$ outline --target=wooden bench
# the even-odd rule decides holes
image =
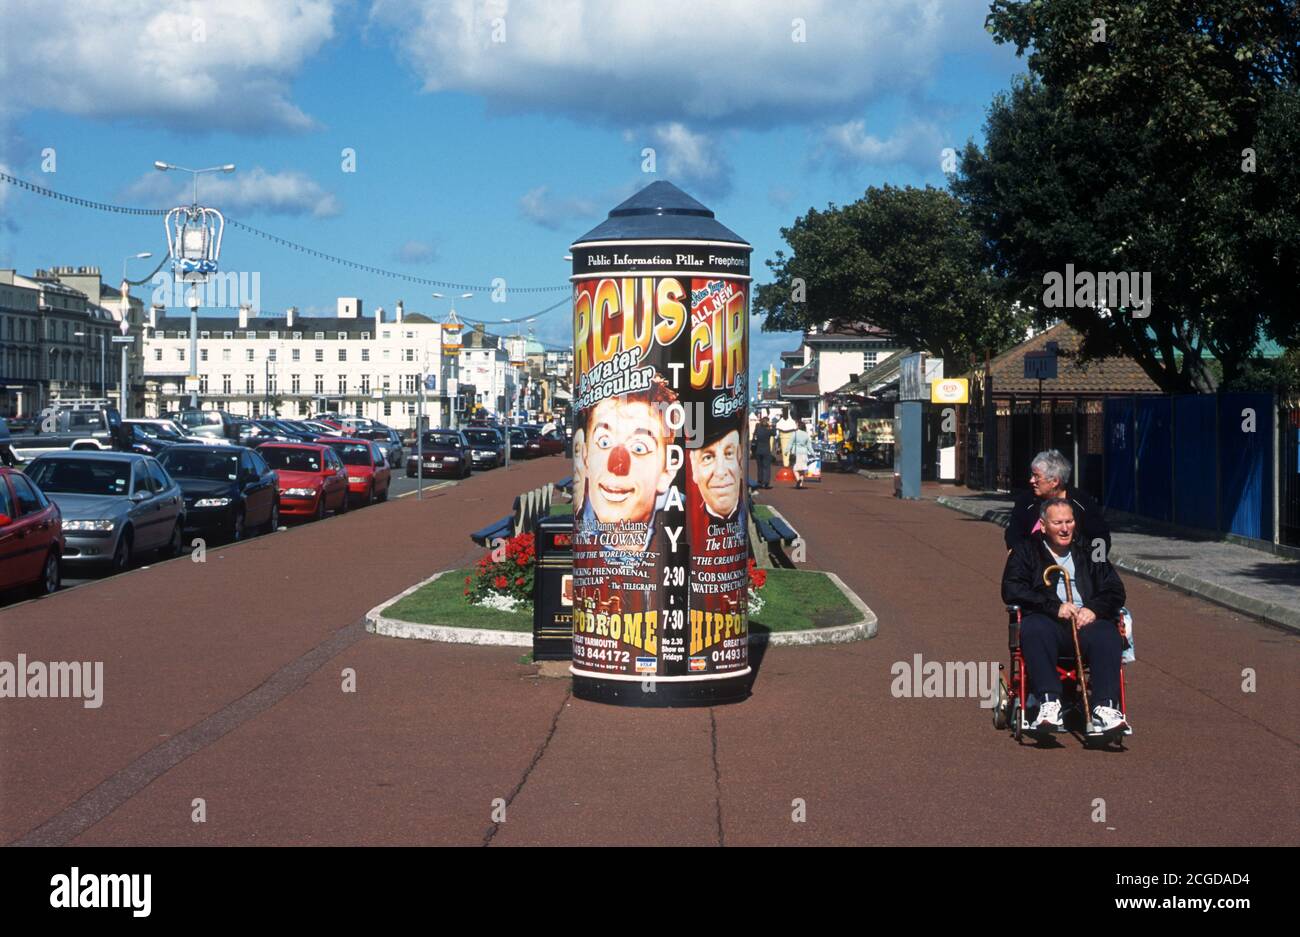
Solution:
[[[486,548],[491,546],[493,541],[506,538],[533,531],[539,518],[549,514],[556,484],[548,484],[523,493],[515,497],[510,514],[470,534],[471,541]],[[563,480],[561,484],[567,482],[572,485],[572,478]]]

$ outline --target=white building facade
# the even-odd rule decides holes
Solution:
[[[441,325],[421,314],[406,315],[399,300],[395,313],[386,317],[381,307],[372,318],[365,315],[359,299],[339,300],[339,316],[301,317],[293,309],[284,317],[255,317],[245,307],[237,317],[198,316],[198,394],[200,407],[249,417],[278,416],[292,419],[325,412],[367,417],[401,430],[415,428],[422,399],[426,426],[447,426]],[[146,322],[143,359],[147,412],[153,416],[191,406],[184,380],[190,372],[189,315],[163,316],[156,306]],[[421,392],[422,376],[430,375],[434,386]]]

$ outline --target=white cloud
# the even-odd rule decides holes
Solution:
[[[650,135],[656,154],[657,177],[667,179],[685,189],[702,197],[725,197],[731,189],[731,165],[719,149],[717,136],[694,132],[679,122],[670,122],[654,126]]]
[[[924,89],[932,82],[943,54],[951,49],[982,46],[989,42],[982,28],[988,0],[746,0],[657,0],[653,4],[608,0],[549,0],[524,5],[492,0],[374,0],[370,23],[390,32],[403,57],[430,92],[449,90],[480,94],[500,109],[547,111],[617,126],[646,126],[678,121],[702,133],[713,126],[762,127],[842,119],[882,96]],[[806,23],[806,42],[792,42],[795,16]]]
[[[405,264],[425,264],[433,262],[439,256],[436,248],[432,243],[416,240],[409,240],[399,248],[395,255],[398,261]]]
[[[851,169],[862,165],[881,166],[906,164],[923,171],[937,171],[941,165],[942,135],[934,125],[926,122],[911,122],[890,136],[882,138],[867,132],[865,120],[858,119],[830,126],[823,133],[820,146],[814,154],[814,161],[828,159],[840,169]]]
[[[259,166],[248,170],[239,169],[233,174],[204,174],[199,179],[199,203],[219,209],[228,216],[237,217],[255,214],[286,215],[311,215],[318,218],[331,217],[339,214],[342,209],[336,196],[302,173],[295,171],[271,173]],[[147,207],[170,207],[190,203],[194,195],[189,173],[155,172],[142,177],[126,189],[124,198],[139,201]]]
[[[549,186],[544,185],[533,188],[519,199],[519,209],[521,216],[549,230],[568,229],[570,222],[587,218],[593,218],[600,214],[600,209],[594,200],[581,198],[559,198],[551,195]]]
[[[0,113],[47,109],[95,119],[126,119],[178,129],[246,132],[310,129],[315,122],[289,100],[289,85],[301,66],[333,36],[334,0],[191,0],[170,4],[147,0],[58,0],[7,0],[4,17],[4,55],[0,57],[0,85],[5,91]]]

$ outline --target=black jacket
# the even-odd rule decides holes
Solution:
[[[1053,574],[1051,587],[1043,585],[1043,570],[1056,562],[1042,537],[1035,535],[1020,542],[1007,558],[1002,581],[1002,598],[1005,604],[1019,605],[1024,613],[1041,612],[1055,619],[1062,604],[1057,595],[1055,585],[1058,574]],[[1099,620],[1115,621],[1126,600],[1125,588],[1119,576],[1109,562],[1093,562],[1091,549],[1076,539],[1071,548],[1077,579],[1082,580],[1083,606],[1094,612]],[[1073,592],[1077,605],[1079,591],[1076,587]]]
[[[1103,516],[1102,509],[1087,492],[1066,486],[1066,499],[1072,504],[1076,525],[1075,541],[1091,546],[1099,538],[1105,542],[1107,556],[1111,547],[1111,534]],[[1034,527],[1039,521],[1040,500],[1029,490],[1017,496],[1004,537],[1009,550],[1030,537]]]
[[[756,459],[763,456],[772,457],[772,442],[775,435],[770,426],[766,427],[760,425],[755,428],[752,439],[752,454]]]

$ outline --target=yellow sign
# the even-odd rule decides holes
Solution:
[[[931,381],[931,403],[947,403],[964,404],[968,403],[968,379],[962,378],[951,378]]]

